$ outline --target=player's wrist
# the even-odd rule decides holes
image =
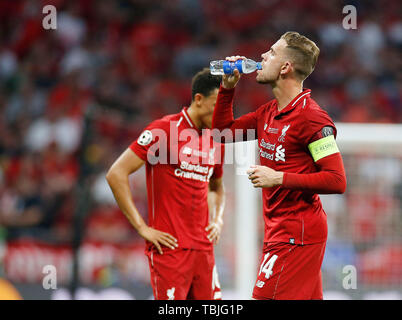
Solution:
[[[224,90],[233,90],[234,88],[234,86],[229,84],[229,83],[224,82],[226,81],[222,81],[221,86]]]
[[[223,225],[223,219],[220,217],[214,219],[214,223],[220,227],[224,226]]]
[[[147,229],[148,229],[147,223],[146,225],[145,223],[137,226],[136,225],[136,229],[139,234],[140,234],[146,230]]]
[[[284,172],[276,172],[275,183],[278,187],[279,186],[283,184]]]

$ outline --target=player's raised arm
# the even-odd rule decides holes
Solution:
[[[113,164],[109,170],[106,176],[107,181],[113,193],[119,207],[124,214],[140,235],[144,239],[153,243],[160,254],[163,254],[161,247],[161,244],[173,249],[177,246],[177,240],[169,234],[152,228],[147,225],[138,211],[135,205],[131,195],[128,176],[138,170],[145,162],[135,154],[131,149],[127,149]]]
[[[219,91],[214,111],[212,123],[212,128],[221,130],[228,129],[232,131],[233,138],[235,134],[235,130],[243,130],[243,138],[247,140],[246,129],[256,129],[257,124],[256,113],[252,112],[242,116],[237,119],[234,119],[233,107],[234,89],[241,76],[238,70],[236,68],[233,74],[222,76],[222,82]],[[245,58],[240,56],[235,56],[231,57],[227,57],[226,60],[233,61]],[[233,142],[220,137],[219,142]]]

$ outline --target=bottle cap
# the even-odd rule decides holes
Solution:
[[[257,62],[256,67],[257,65],[257,70],[261,70],[262,68],[261,62]]]

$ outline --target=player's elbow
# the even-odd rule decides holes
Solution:
[[[345,175],[344,174],[343,181],[341,190],[341,194],[345,193],[346,192],[347,184],[347,180]]]
[[[107,172],[105,177],[107,182],[109,183],[107,184],[111,185],[112,182],[114,177],[113,171],[109,169],[109,171]]]
[[[213,126],[211,131],[211,135],[214,141],[220,143],[233,143],[234,141],[234,132],[230,126],[215,127]]]
[[[330,194],[341,194],[345,193],[347,184],[345,175],[338,172],[333,172],[324,180],[325,182],[325,186],[322,186],[326,189],[325,193]]]
[[[341,194],[345,193],[347,185],[347,182],[346,177],[343,173],[338,179],[338,183],[336,184],[336,188],[335,193],[340,194]]]
[[[119,172],[113,165],[107,172],[105,177],[109,185],[112,186],[118,179],[119,181]]]

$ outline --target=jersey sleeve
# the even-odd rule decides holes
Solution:
[[[236,119],[234,119],[233,107],[234,89],[226,89],[220,86],[216,104],[214,111],[212,123],[212,127],[221,131],[227,129],[231,131],[231,139],[228,139],[224,136],[214,136],[214,140],[225,143],[232,143],[235,135],[241,132],[243,140],[247,140],[247,129],[257,129],[258,111],[248,113]]]
[[[291,173],[284,173],[282,187],[289,189],[306,191],[310,191],[321,194],[341,194],[345,192],[347,183],[342,157],[340,153],[332,154],[317,161],[317,165],[319,169],[319,172],[305,174]]]
[[[337,131],[335,125],[332,120],[326,112],[317,106],[309,108],[303,112],[304,120],[303,118],[302,130],[301,135],[302,143],[306,146],[322,137],[329,135],[330,130],[326,128],[332,128],[332,134],[336,139]]]
[[[149,124],[142,132],[137,139],[132,142],[129,147],[139,158],[146,162],[150,162],[150,158],[151,159],[155,157],[161,152],[168,152],[169,130],[169,123],[165,121],[161,120],[156,120]]]
[[[332,120],[325,111],[316,106],[305,111],[302,127],[301,138],[303,146],[308,149],[315,162],[325,157],[339,152],[335,139],[337,134],[337,130]]]

